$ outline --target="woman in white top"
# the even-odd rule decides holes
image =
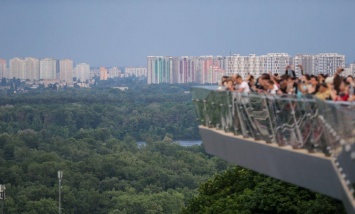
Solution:
[[[278,89],[279,90],[278,86],[274,83],[275,82],[271,80],[267,80],[267,82],[265,84],[266,88],[268,93],[273,94],[277,94]]]

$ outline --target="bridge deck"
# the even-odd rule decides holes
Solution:
[[[264,141],[256,141],[251,138],[245,138],[213,128],[209,128],[201,125],[199,128],[206,152],[210,154],[218,156],[227,161],[286,182],[294,184],[329,196],[343,201],[348,213],[355,213],[355,201],[344,179],[342,179],[333,159],[321,153],[310,153],[306,150],[302,149],[294,149],[290,146],[285,146],[281,147],[276,144],[271,144]]]

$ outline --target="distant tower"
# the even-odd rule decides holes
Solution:
[[[40,63],[39,59],[30,57],[26,57],[28,58],[25,58],[26,68],[25,79],[28,79],[32,81],[35,80],[39,80],[40,78]]]
[[[75,75],[77,79],[77,81],[81,82],[85,82],[89,80],[90,78],[90,65],[89,65],[85,63],[79,63],[81,64],[77,64],[75,68]]]
[[[3,77],[7,78],[6,69],[6,60],[4,59],[0,59],[0,78],[5,78]]]
[[[73,61],[69,59],[62,59],[64,60],[60,60],[59,64],[60,64],[59,68],[60,72],[60,81],[67,83],[68,85],[72,85],[73,83]]]
[[[168,83],[172,83],[174,82],[173,73],[173,61],[174,61],[173,57],[165,56],[148,56],[147,59],[147,83],[150,84]]]
[[[47,58],[40,60],[40,79],[47,80],[55,80],[56,78],[56,73],[57,63],[55,59]]]
[[[9,78],[18,78],[24,80],[25,78],[26,61],[25,60],[21,58],[16,57],[11,59],[10,59],[9,63],[10,67],[10,74]]]
[[[108,73],[106,68],[104,67],[100,67],[100,80],[107,80],[108,76]]]

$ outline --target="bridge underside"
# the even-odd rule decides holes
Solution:
[[[206,152],[219,157],[229,162],[278,179],[287,182],[324,194],[343,201],[345,207],[348,213],[355,213],[355,203],[352,194],[347,187],[345,182],[331,158],[321,153],[310,153],[306,150],[302,149],[293,149],[289,146],[285,146],[281,147],[276,144],[270,144],[263,141],[256,141],[250,138],[245,138],[213,128],[209,128],[204,126],[199,126],[200,132]]]

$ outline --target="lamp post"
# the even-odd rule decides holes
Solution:
[[[58,171],[59,188],[59,205],[58,210],[59,214],[61,214],[61,181],[63,177],[63,171]]]
[[[0,185],[0,198],[2,202],[2,214],[4,214],[4,207],[5,193],[5,188],[6,190],[5,185],[1,184]]]

